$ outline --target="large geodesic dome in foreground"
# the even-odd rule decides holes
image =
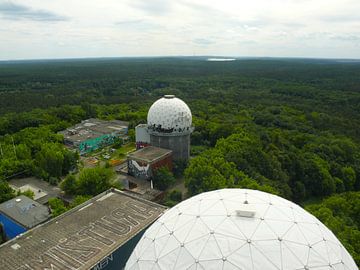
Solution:
[[[147,230],[137,245],[127,263],[125,269],[207,269],[252,269],[256,270],[289,269],[312,269],[316,270],[335,269],[358,269],[354,261],[347,251],[331,231],[316,218],[297,205],[280,197],[256,190],[238,189],[224,189],[200,194],[182,202],[169,210],[152,225]]]

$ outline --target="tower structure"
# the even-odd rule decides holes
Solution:
[[[153,103],[148,112],[147,119],[147,129],[150,136],[150,144],[153,146],[173,150],[173,160],[188,160],[190,155],[190,136],[194,129],[192,125],[192,115],[190,110],[186,103],[173,95],[166,95]]]

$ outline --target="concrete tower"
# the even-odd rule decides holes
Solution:
[[[192,115],[190,110],[186,103],[172,95],[165,95],[164,97],[156,101],[150,108],[148,112],[147,118],[148,132],[150,136],[150,144],[153,146],[172,150],[174,160],[188,160],[190,155],[190,135],[194,129],[192,126]]]

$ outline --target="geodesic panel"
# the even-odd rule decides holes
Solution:
[[[291,269],[358,269],[353,259],[331,231],[312,215],[297,205],[280,197],[256,190],[238,189],[224,189],[200,194],[182,202],[169,210],[154,223],[145,233],[137,245],[127,263],[125,269],[227,269],[250,269],[254,270]]]
[[[180,99],[172,95],[165,95],[164,97],[156,101],[150,108],[148,112],[147,119],[147,123],[149,127],[154,127],[165,130],[172,130],[175,132],[179,132],[184,131],[191,128],[192,121],[192,117],[191,112],[187,104]]]

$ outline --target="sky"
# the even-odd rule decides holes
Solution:
[[[360,0],[206,0],[0,0],[0,60],[99,57],[164,56],[193,56],[210,55],[217,56],[339,58],[360,58]]]

